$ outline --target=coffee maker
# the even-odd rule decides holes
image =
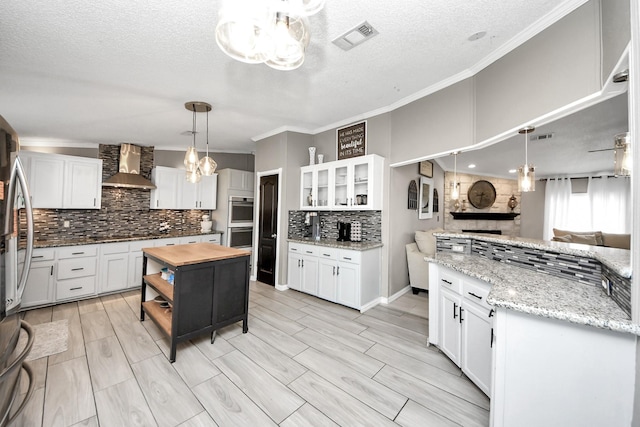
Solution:
[[[338,237],[337,241],[351,241],[351,223],[344,222],[340,221],[337,222],[338,233]]]

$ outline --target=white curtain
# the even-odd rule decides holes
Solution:
[[[543,240],[551,240],[553,236],[552,228],[567,229],[571,229],[571,211],[570,207],[571,189],[571,181],[567,178],[560,178],[556,179],[551,179],[547,180],[545,190],[545,204],[544,221]]]
[[[600,178],[589,178],[588,191],[589,202],[591,210],[590,212],[591,230],[599,230],[609,233],[630,233],[631,227],[631,204],[630,179],[622,177],[604,177]]]

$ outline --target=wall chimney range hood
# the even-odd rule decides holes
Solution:
[[[119,171],[114,175],[102,183],[102,187],[133,188],[151,190],[157,187],[149,180],[140,175],[140,166],[141,148],[132,144],[121,144],[120,148],[119,165]]]

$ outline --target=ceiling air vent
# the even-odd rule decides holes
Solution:
[[[346,51],[368,40],[378,34],[378,31],[374,28],[366,21],[363,22],[332,41],[337,46]]]
[[[530,136],[530,141],[543,140],[548,140],[554,137],[554,133],[546,133],[548,134],[544,134],[534,135]]]

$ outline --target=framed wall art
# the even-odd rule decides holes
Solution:
[[[419,174],[426,177],[431,178],[433,178],[433,163],[429,160],[425,161],[419,162]]]
[[[431,219],[433,216],[433,202],[434,182],[432,178],[421,177],[420,180],[419,193],[418,216],[419,219]]]

